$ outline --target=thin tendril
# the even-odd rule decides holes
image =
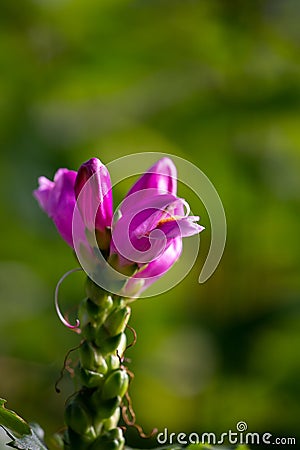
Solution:
[[[76,319],[76,323],[75,325],[71,325],[66,319],[63,315],[61,311],[59,306],[58,299],[59,288],[63,281],[71,274],[78,271],[84,270],[80,267],[81,268],[77,268],[70,270],[63,275],[58,282],[55,289],[55,308],[58,316],[61,321],[64,325],[70,329],[76,331],[74,332],[80,333],[79,327],[80,323],[79,319]]]
[[[121,407],[122,416],[124,421],[127,426],[131,426],[135,428],[138,432],[140,437],[143,438],[147,439],[152,437],[158,432],[158,428],[154,428],[150,433],[146,434],[143,429],[140,425],[136,423],[136,415],[133,408],[132,401],[131,397],[128,391],[127,391],[122,402]],[[130,378],[130,383],[134,377],[134,374],[130,371],[129,371],[127,367],[122,366],[122,368],[126,371]],[[126,399],[127,403],[126,405],[124,401]]]
[[[125,353],[126,351],[127,350],[135,345],[137,341],[137,334],[135,329],[129,325],[127,323],[126,328],[127,328],[132,332],[133,336],[133,340],[130,344],[126,346]]]
[[[123,404],[122,409],[122,416],[124,421],[127,426],[131,426],[137,429],[138,432],[141,438],[143,438],[147,439],[152,437],[158,432],[158,428],[155,428],[148,434],[145,433],[143,429],[140,425],[136,423],[136,417],[135,413],[133,409],[132,402],[131,398],[128,392],[126,392],[125,397],[127,401],[127,405]],[[128,411],[130,415],[130,417],[129,418]]]
[[[143,431],[143,428],[139,425],[135,423],[133,426],[137,429],[138,432],[140,437],[145,439],[149,439],[153,437],[156,433],[157,435],[158,430],[157,428],[153,428],[151,432],[147,434]]]
[[[128,392],[125,393],[125,397],[126,399],[128,404],[127,405],[123,404],[122,409],[122,415],[125,422],[128,426],[132,426],[134,425],[136,420],[136,416],[134,410],[133,411],[132,401],[130,396]],[[129,418],[128,411],[130,415],[130,417]]]
[[[66,355],[64,359],[64,361],[63,366],[60,372],[60,375],[55,384],[55,389],[57,393],[59,393],[61,392],[58,386],[58,385],[63,378],[64,374],[64,371],[67,370],[67,364],[69,356],[72,352],[78,349],[79,349],[82,344],[81,342],[79,345],[69,350]]]

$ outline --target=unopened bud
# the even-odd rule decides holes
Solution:
[[[110,430],[116,428],[120,419],[120,408],[117,408],[114,414],[108,419],[103,421],[103,426],[104,430]]]
[[[92,394],[92,401],[94,405],[97,412],[97,421],[100,421],[104,419],[108,419],[114,414],[116,410],[120,405],[121,401],[121,397],[117,397],[111,398],[105,401],[103,400],[102,395],[101,389],[99,389]]]
[[[122,333],[122,336],[119,344],[116,350],[116,354],[120,356],[118,357],[122,357],[126,349],[127,343],[127,339],[125,333]]]
[[[101,354],[90,342],[84,341],[80,347],[79,351],[80,355],[80,360],[82,368],[105,374],[107,371],[107,365],[105,360]]]
[[[88,341],[94,341],[94,340],[96,336],[97,327],[93,324],[90,322],[89,321],[86,325],[81,328],[83,337]]]
[[[123,397],[128,388],[129,380],[128,376],[126,371],[122,369],[118,369],[110,374],[105,381],[103,386],[102,393],[102,397],[104,400],[112,398],[118,396]]]
[[[96,344],[99,348],[101,352],[105,355],[112,353],[115,353],[117,348],[121,344],[122,340],[123,333],[121,333],[117,335],[112,337],[108,337],[106,332],[102,327],[98,330],[96,338]]]
[[[125,440],[123,436],[122,430],[119,428],[115,428],[111,430],[110,430],[104,434],[98,437],[89,448],[89,450],[121,450],[124,448]]]
[[[107,296],[103,305],[100,306],[94,303],[91,299],[87,299],[86,304],[86,309],[89,317],[89,321],[96,322],[98,326],[101,325],[106,318],[109,313],[109,312],[113,306],[113,301],[111,297],[112,296]]]
[[[111,354],[106,359],[107,364],[108,368],[108,372],[111,372],[119,368],[120,366],[120,359],[117,355]]]
[[[92,424],[93,423],[92,418],[89,413],[87,409],[78,397],[75,397],[70,400],[65,410],[65,420],[67,424],[72,430],[81,435],[95,435],[94,430]]]
[[[80,375],[81,381],[84,386],[89,388],[93,388],[98,387],[102,385],[104,381],[104,374],[82,368],[80,370]]]
[[[114,336],[124,331],[125,328],[128,322],[130,315],[130,308],[128,307],[123,307],[123,308],[115,310],[109,315],[105,321],[104,325],[107,330],[111,336]]]
[[[80,434],[75,432],[72,428],[69,427],[65,432],[63,438],[63,442],[64,444],[62,448],[66,450],[86,450],[90,444],[92,442],[95,440],[95,436],[80,435]]]
[[[88,277],[86,283],[86,293],[88,297],[89,298],[97,305],[102,307],[103,308],[107,309],[112,304],[112,300],[110,295]]]

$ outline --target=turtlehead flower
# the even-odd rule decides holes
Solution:
[[[175,164],[168,158],[162,158],[138,179],[129,191],[113,217],[112,192],[110,176],[106,167],[96,158],[92,158],[79,168],[78,173],[64,169],[58,169],[53,182],[44,177],[39,178],[39,188],[33,192],[41,207],[53,221],[64,240],[73,248],[72,224],[74,209],[77,204],[86,234],[95,233],[98,247],[111,265],[122,273],[130,273],[131,275],[121,293],[127,296],[139,294],[171,268],[180,256],[182,249],[182,238],[199,233],[204,229],[198,223],[199,217],[189,215],[190,209],[186,201],[177,196],[177,174]]]

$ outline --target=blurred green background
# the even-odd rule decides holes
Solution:
[[[105,164],[118,157],[143,151],[166,152],[180,156],[196,164],[213,182],[223,201],[228,223],[228,239],[223,259],[214,276],[202,286],[197,281],[210,241],[209,221],[202,205],[185,193],[195,213],[200,213],[207,230],[201,235],[201,254],[195,267],[180,285],[159,297],[138,301],[134,304],[131,323],[138,333],[138,344],[127,353],[132,360],[129,366],[136,374],[131,391],[138,422],[148,431],[155,427],[173,432],[225,432],[242,419],[248,423],[249,431],[270,432],[277,436],[295,436],[299,433],[300,399],[300,280],[299,273],[300,251],[299,227],[300,199],[300,102],[299,29],[300,5],[296,0],[268,0],[254,1],[232,0],[24,0],[20,3],[2,0],[0,20],[1,197],[0,326],[0,395],[9,400],[8,407],[17,411],[28,420],[39,422],[49,435],[62,427],[64,401],[73,389],[67,375],[61,384],[62,394],[56,394],[53,388],[67,350],[78,343],[78,336],[65,329],[54,314],[53,290],[61,275],[76,264],[72,253],[31,196],[39,175],[51,177],[60,166],[76,169],[91,156],[98,156]],[[66,309],[82,299],[84,275],[75,273],[62,287],[61,301]],[[156,446],[155,440],[141,440],[133,429],[128,434],[128,444],[142,448]],[[126,192],[118,189],[119,197]]]

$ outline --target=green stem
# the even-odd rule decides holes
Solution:
[[[88,278],[86,287],[87,298],[81,304],[79,314],[82,333],[84,339],[80,347],[80,360],[76,376],[80,384],[80,389],[66,402],[65,419],[68,426],[65,437],[65,450],[122,450],[124,446],[124,439],[122,431],[118,426],[120,415],[120,405],[128,387],[129,380],[126,370],[122,367],[120,359],[126,349],[126,339],[125,330],[131,311],[123,298],[111,295],[100,288]]]

